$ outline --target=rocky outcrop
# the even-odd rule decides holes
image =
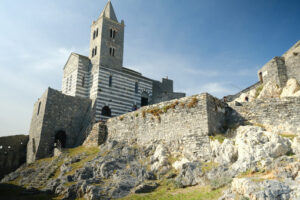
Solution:
[[[285,87],[284,87],[280,96],[282,98],[284,97],[295,96],[296,93],[300,90],[300,86],[296,79],[289,79],[287,82]]]
[[[264,85],[264,86],[262,90],[258,96],[257,99],[273,98],[277,98],[281,96],[280,95],[282,91],[282,89],[275,83],[270,81],[268,82]]]
[[[4,175],[9,173],[15,170],[19,167],[26,162],[26,149],[28,141],[29,136],[25,135],[18,135],[14,136],[0,137],[0,180]]]
[[[72,150],[64,151],[57,157],[34,163],[29,166],[24,165],[16,171],[5,177],[2,182],[13,181],[20,185],[36,188],[40,188],[44,191],[51,192],[68,199],[84,198],[89,199],[101,199],[120,198],[131,194],[148,193],[163,187],[166,182],[177,187],[188,187],[197,185],[208,186],[213,189],[223,188],[230,185],[230,189],[226,191],[221,199],[233,199],[240,195],[252,199],[279,199],[298,198],[300,193],[298,173],[300,166],[298,160],[299,152],[297,148],[297,140],[292,141],[275,133],[267,131],[260,127],[248,125],[228,130],[224,135],[210,136],[204,145],[211,154],[211,159],[205,162],[199,157],[192,160],[187,158],[183,149],[170,146],[161,140],[145,145],[140,145],[134,141],[119,142],[115,141],[109,141],[99,147],[82,147]]]

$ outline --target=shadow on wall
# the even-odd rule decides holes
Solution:
[[[3,177],[3,176],[15,170],[19,167],[26,162],[27,143],[28,143],[29,136],[27,135],[16,135],[18,136],[14,136],[0,137],[0,181]]]
[[[57,196],[54,195],[54,194],[43,192],[39,190],[35,189],[26,189],[22,187],[10,184],[0,184],[0,189],[1,199],[12,200],[50,200]]]

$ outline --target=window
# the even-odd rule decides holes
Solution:
[[[41,102],[39,102],[38,108],[37,115],[39,115],[41,104]]]
[[[112,75],[110,75],[109,78],[109,87],[113,86],[112,85]]]
[[[94,49],[92,49],[92,56],[93,58],[95,54],[94,53]]]
[[[115,48],[112,48],[111,46],[110,51],[110,56],[115,56]]]
[[[135,93],[138,93],[138,82],[135,82]]]
[[[85,75],[83,75],[82,80],[82,85],[81,83],[82,87],[84,87],[85,81]]]
[[[96,37],[98,37],[98,29],[97,27],[96,33]]]
[[[110,29],[110,37],[114,39],[116,35],[116,31],[112,29]]]
[[[98,54],[97,53],[97,45],[95,48],[94,55]]]

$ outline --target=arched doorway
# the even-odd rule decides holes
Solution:
[[[59,149],[65,148],[66,146],[66,135],[65,131],[62,130],[58,131],[55,135],[55,146]]]
[[[101,115],[111,117],[111,109],[107,106],[105,106],[102,108]]]
[[[148,100],[149,102],[149,97],[148,93],[144,91],[143,93],[142,91],[141,98],[141,107],[146,106],[149,104]]]

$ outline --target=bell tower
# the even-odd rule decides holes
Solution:
[[[97,65],[102,66],[114,68],[121,68],[123,65],[123,60],[124,38],[124,29],[125,25],[123,20],[119,23],[110,0],[109,0],[104,9],[97,20],[92,23],[91,28],[91,33],[90,48],[89,57],[93,65]]]

